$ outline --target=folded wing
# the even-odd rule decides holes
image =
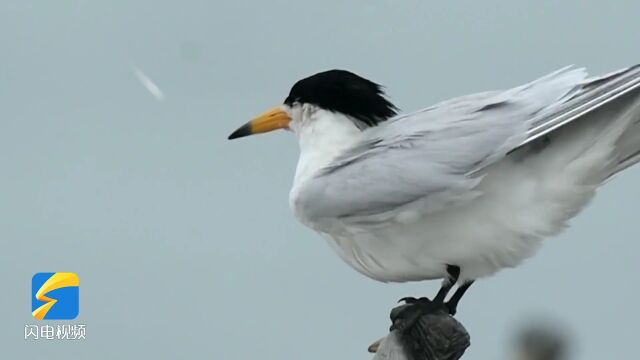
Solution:
[[[453,99],[413,113],[396,117],[385,124],[367,130],[366,139],[342,155],[305,185],[303,195],[311,206],[306,210],[307,216],[314,218],[340,218],[347,221],[376,223],[401,214],[424,214],[454,205],[459,205],[481,194],[475,189],[482,177],[482,169],[504,158],[510,152],[543,136],[633,89],[640,86],[640,68],[636,66],[597,78],[588,79],[584,69],[564,68],[525,85],[504,91],[487,92]]]

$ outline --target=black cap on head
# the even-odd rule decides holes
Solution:
[[[391,102],[387,100],[381,86],[346,70],[330,70],[319,73],[298,81],[292,88],[284,103],[291,106],[294,102],[312,104],[324,109],[345,114],[354,118],[369,126],[374,126],[396,115],[397,109]]]

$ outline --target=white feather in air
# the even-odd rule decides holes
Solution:
[[[132,70],[139,81],[152,96],[158,101],[163,101],[165,97],[164,94],[158,86],[141,70],[135,66],[132,66]]]

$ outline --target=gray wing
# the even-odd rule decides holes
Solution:
[[[575,94],[557,106],[552,107],[550,111],[544,112],[532,120],[530,128],[527,133],[527,137],[522,145],[534,140],[614,100],[639,87],[640,87],[640,64],[602,76],[588,79],[579,86]]]
[[[366,139],[342,155],[305,185],[304,193],[308,206],[305,213],[314,218],[336,218],[351,219],[358,222],[377,222],[400,213],[428,213],[475,198],[480,193],[475,189],[481,178],[478,173],[481,169],[502,159],[511,151],[541,136],[610,100],[638,82],[638,66],[599,78],[587,79],[584,69],[564,68],[525,85],[508,90],[476,94],[450,100],[411,114],[399,116],[380,126],[366,130]]]

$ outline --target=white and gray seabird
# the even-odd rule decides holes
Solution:
[[[640,65],[598,77],[589,77],[584,69],[566,67],[524,85],[507,90],[478,93],[448,100],[412,113],[399,115],[378,84],[345,70],[332,70],[316,74],[297,82],[282,105],[264,113],[231,134],[230,139],[280,129],[288,129],[298,137],[300,155],[290,196],[290,204],[298,220],[323,236],[339,256],[354,269],[375,280],[393,282],[446,279],[435,300],[442,301],[454,283],[460,286],[448,304],[452,314],[463,293],[475,279],[488,276],[503,268],[515,266],[534,254],[543,239],[559,233],[590,201],[598,188],[614,175],[640,161]]]

